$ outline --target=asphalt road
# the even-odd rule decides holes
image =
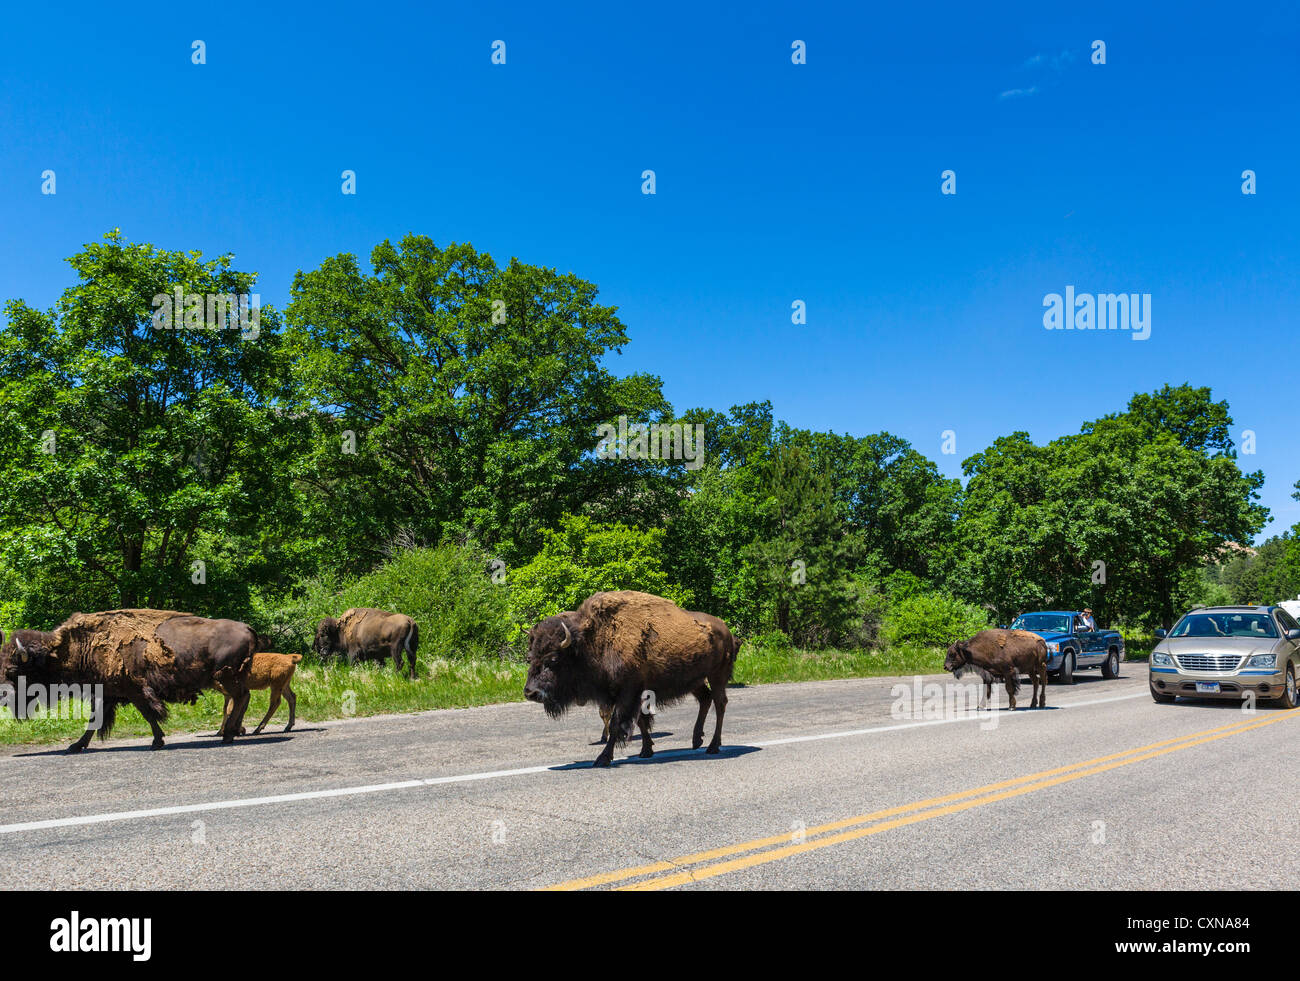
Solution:
[[[1085,672],[1074,687],[1051,686],[1047,710],[942,713],[933,695],[917,714],[890,695],[897,678],[732,688],[721,755],[688,750],[694,703],[664,709],[656,719],[656,757],[645,762],[619,753],[612,769],[590,770],[600,725],[595,709],[578,710],[556,723],[533,704],[518,704],[331,723],[223,744],[209,737],[172,736],[165,751],[150,752],[147,740],[111,740],[73,758],[54,748],[10,748],[0,759],[0,888],[511,889],[551,887],[723,889],[1292,888],[1300,865],[1295,849],[1300,713],[1206,702],[1156,706],[1147,694],[1144,666],[1129,666],[1112,682]]]

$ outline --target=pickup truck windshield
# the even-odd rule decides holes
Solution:
[[[1053,614],[1029,614],[1017,617],[1011,625],[1011,629],[1017,629],[1033,631],[1070,633],[1070,616]]]
[[[1215,613],[1211,614],[1188,614],[1177,623],[1169,636],[1174,637],[1261,637],[1274,638],[1279,636],[1268,613]]]

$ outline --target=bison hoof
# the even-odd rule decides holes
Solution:
[[[151,745],[151,749],[156,750],[163,749],[165,744],[163,738],[158,737],[153,739]]]
[[[600,755],[592,764],[593,768],[608,767],[611,765],[611,759]]]
[[[639,758],[646,759],[653,757],[654,754],[652,749],[648,748],[643,748],[639,754]]]
[[[700,748],[703,744],[703,740],[702,736],[698,737],[694,737],[692,740],[692,749],[696,749]]]
[[[84,747],[81,743],[74,743],[67,748],[67,752],[71,754],[79,753],[83,751]]]
[[[720,744],[713,744],[711,743],[706,750],[706,754],[713,755],[717,755],[720,751]]]

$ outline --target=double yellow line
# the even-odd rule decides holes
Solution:
[[[616,887],[623,890],[660,890],[745,869],[1033,792],[1281,722],[1289,718],[1300,718],[1300,710],[1239,722],[1070,765],[812,827],[797,836],[787,832],[676,858],[573,880],[550,886],[550,890],[580,890],[638,879],[642,880]]]

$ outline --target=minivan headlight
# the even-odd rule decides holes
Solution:
[[[1151,656],[1151,663],[1154,665],[1163,665],[1167,666],[1172,664],[1172,659],[1170,654],[1162,652],[1154,652]]]
[[[1270,653],[1253,655],[1249,658],[1246,666],[1254,668],[1276,667],[1276,654]]]

